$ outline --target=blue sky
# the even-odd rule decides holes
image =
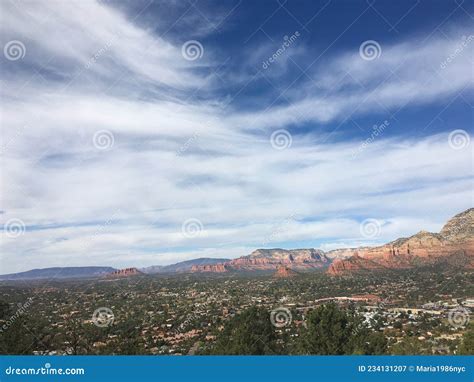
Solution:
[[[1,74],[2,182],[0,222],[2,226],[2,273],[52,266],[107,265],[119,267],[164,264],[200,257],[237,257],[262,247],[312,247],[328,249],[379,244],[423,230],[438,231],[447,218],[473,205],[473,86],[474,6],[468,1],[225,1],[28,1],[1,2]]]

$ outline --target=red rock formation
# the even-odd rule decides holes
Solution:
[[[227,272],[228,270],[226,263],[217,263],[219,264],[201,265],[193,265],[191,269],[191,272],[205,272],[220,273]]]
[[[327,270],[330,275],[341,275],[357,271],[365,271],[387,269],[406,269],[424,265],[437,264],[443,262],[453,265],[460,266],[470,269],[474,269],[474,209],[469,209],[449,220],[439,234],[422,231],[413,236],[396,240],[380,247],[357,249],[352,257],[345,259],[336,259]]]
[[[385,245],[371,248],[367,247],[348,249],[338,249],[325,253],[321,250],[311,249],[297,249],[293,250],[275,249],[259,249],[246,256],[214,265],[193,266],[191,272],[200,272],[257,271],[279,270],[281,266],[294,270],[308,270],[328,267],[328,273],[332,275],[339,275],[362,270],[409,269],[421,265],[436,264],[442,262],[474,270],[474,209],[470,209],[449,220],[439,234],[422,231],[411,237],[398,239]]]
[[[292,269],[315,269],[325,267],[330,263],[330,259],[326,257],[322,251],[314,249],[297,249],[293,250],[275,249],[258,249],[249,255],[234,259],[221,264],[198,266],[193,266],[192,272],[224,272],[232,270],[237,271],[257,271],[276,270],[281,266],[286,266]]]
[[[293,277],[297,275],[297,273],[286,266],[279,266],[273,277],[278,278],[286,278]]]
[[[106,275],[105,277],[108,278],[120,278],[134,276],[144,274],[141,272],[136,268],[126,268],[124,269],[120,269]]]

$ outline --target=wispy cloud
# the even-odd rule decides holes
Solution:
[[[228,103],[228,88],[238,89],[229,97],[235,100],[250,74],[244,63],[239,70],[225,64],[218,70],[236,69],[223,77],[231,82],[218,87],[222,80],[212,74],[217,66],[211,58],[219,56],[218,47],[204,44],[205,54],[197,62],[184,59],[180,46],[194,36],[184,36],[180,41],[137,24],[133,17],[103,3],[89,2],[10,2],[2,2],[2,44],[15,38],[27,46],[23,61],[2,61],[2,189],[1,223],[5,226],[13,218],[25,223],[25,232],[17,238],[2,232],[2,262],[12,271],[33,267],[73,264],[147,265],[165,263],[202,256],[235,257],[263,244],[278,222],[293,218],[268,246],[341,244],[376,243],[411,234],[420,229],[438,230],[447,217],[472,205],[472,150],[453,150],[449,143],[450,130],[471,128],[453,124],[446,132],[420,137],[380,136],[361,150],[362,139],[352,138],[333,140],[318,129],[300,131],[303,123],[338,123],[347,117],[396,110],[407,105],[422,105],[442,101],[472,87],[471,44],[444,68],[438,66],[454,49],[459,35],[468,32],[460,29],[448,38],[431,38],[422,43],[409,40],[385,46],[379,59],[367,62],[356,52],[345,52],[310,67],[308,74],[314,80],[296,84],[286,95],[290,103],[239,107],[239,102]],[[275,128],[292,128],[292,147],[276,151],[269,140]],[[382,221],[381,234],[370,242],[360,236],[359,223],[367,217]],[[202,223],[202,232],[192,238],[182,234],[182,224],[191,217]],[[113,139],[105,151],[94,142],[99,131],[107,131]],[[266,78],[271,82],[287,74],[284,61]],[[284,60],[306,54],[303,43]],[[397,121],[391,120],[389,129],[397,130]]]
[[[380,57],[371,61],[364,60],[357,51],[345,53],[335,57],[326,58],[320,63],[316,64],[304,74],[314,80],[305,81],[306,85],[298,86],[290,90],[285,96],[290,101],[282,106],[272,106],[265,109],[241,114],[235,117],[233,124],[249,128],[266,128],[314,121],[323,123],[368,113],[394,111],[404,107],[441,101],[465,89],[472,89],[472,58],[474,47],[469,28],[460,28],[450,37],[410,40],[382,47]],[[456,57],[446,66],[441,65],[464,41],[468,41]]]
[[[47,76],[49,70],[56,71],[68,80],[90,78],[89,74],[93,74],[93,81],[106,81],[104,88],[123,78],[146,83],[150,86],[166,86],[168,91],[193,87],[206,86],[207,82],[205,77],[192,73],[196,65],[182,58],[181,46],[184,41],[178,45],[135,24],[119,11],[102,3],[91,1],[57,2],[53,3],[44,1],[32,2],[19,2],[9,1],[1,4],[5,15],[2,19],[2,34],[5,40],[12,38],[20,40],[27,46],[28,54],[24,57],[27,63],[43,69]],[[199,65],[203,66],[205,61],[201,61]]]

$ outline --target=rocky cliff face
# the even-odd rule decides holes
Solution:
[[[471,208],[455,216],[447,222],[440,232],[440,236],[446,240],[457,241],[469,241],[474,239],[474,208]]]
[[[439,234],[422,231],[408,238],[401,238],[380,247],[354,249],[352,257],[345,259],[336,259],[327,270],[330,275],[341,275],[353,272],[367,270],[398,269],[407,269],[422,265],[427,265],[445,262],[451,265],[474,269],[474,209],[472,208],[455,216],[446,223]]]
[[[259,249],[248,255],[219,264],[200,266],[196,266],[192,268],[192,272],[225,272],[233,270],[237,271],[272,270],[276,270],[282,266],[286,266],[292,269],[298,269],[302,270],[307,269],[323,268],[329,265],[330,259],[326,257],[323,251],[312,249],[297,249],[293,250],[277,249]]]
[[[338,249],[327,252],[315,249],[297,249],[293,250],[277,249],[259,249],[246,256],[216,264],[206,265],[196,265],[192,267],[191,272],[214,272],[219,273],[231,271],[259,271],[273,270],[285,276],[286,270],[310,270],[328,267],[328,273],[332,275],[341,275],[352,272],[391,269],[408,269],[423,265],[435,264],[444,262],[451,265],[474,269],[474,207],[457,215],[448,221],[439,234],[422,231],[408,238],[401,238],[387,244],[377,247],[364,247],[348,249]]]
[[[201,265],[196,265],[192,266],[191,271],[192,272],[205,272],[220,273],[227,272],[229,269],[227,265],[227,263],[221,263],[217,264]]]
[[[188,272],[192,270],[194,266],[205,266],[223,263],[229,260],[224,258],[197,258],[199,259],[194,259],[180,262],[173,264],[162,266],[151,266],[139,269],[140,271],[147,274],[168,273],[184,273]]]
[[[144,274],[141,272],[136,268],[126,268],[124,269],[120,269],[106,275],[106,278],[120,278],[134,276]]]

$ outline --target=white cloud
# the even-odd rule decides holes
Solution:
[[[354,55],[335,56],[328,65],[314,69],[322,94],[312,92],[311,85],[289,93],[294,104],[250,113],[226,106],[213,92],[208,76],[181,57],[180,46],[134,24],[117,10],[91,2],[58,3],[54,9],[39,2],[29,2],[19,9],[13,2],[2,3],[2,10],[9,16],[1,28],[7,38],[26,39],[28,64],[35,66],[53,57],[43,78],[24,69],[20,62],[7,63],[8,76],[2,74],[2,195],[0,224],[14,217],[24,221],[28,229],[18,239],[2,234],[2,271],[7,272],[42,266],[85,265],[140,266],[169,263],[196,257],[236,257],[262,245],[280,223],[291,218],[267,246],[284,246],[289,242],[334,243],[346,244],[368,242],[360,237],[359,224],[365,217],[383,220],[381,235],[370,243],[379,243],[415,233],[419,229],[438,230],[448,217],[472,205],[473,168],[471,147],[456,151],[448,145],[448,133],[419,138],[389,138],[382,135],[359,152],[361,141],[327,142],[314,131],[305,135],[295,134],[291,148],[278,152],[271,147],[269,129],[263,132],[252,128],[276,128],[297,121],[333,121],[353,112],[377,111],[380,103],[389,108],[399,107],[409,100],[415,104],[441,100],[472,84],[464,55],[456,58],[440,77],[431,64],[449,52],[454,40],[428,41],[421,51],[411,42],[384,48],[380,62],[362,62]],[[92,141],[95,131],[111,130],[115,144],[107,151],[97,150]],[[181,234],[182,223],[191,217],[201,220],[204,230],[201,236],[187,238]],[[82,70],[97,50],[120,35],[88,70]],[[114,86],[125,68],[127,82]],[[197,101],[194,96],[199,89],[205,92],[205,100]],[[206,46],[206,55],[212,58],[213,50]],[[69,84],[70,78],[79,72],[79,77]],[[396,73],[383,83],[390,71]],[[201,62],[201,70],[211,64]],[[455,125],[451,130],[469,127]]]
[[[110,82],[119,80],[123,76],[128,77],[133,76],[136,81],[144,80],[152,84],[167,86],[179,89],[206,85],[206,79],[192,73],[193,63],[184,59],[181,52],[181,47],[136,25],[119,11],[102,3],[94,1],[51,2],[43,1],[31,1],[17,2],[2,2],[2,11],[6,13],[2,20],[1,30],[5,39],[13,38],[25,42],[27,53],[25,58],[29,63],[43,67],[56,66],[65,70],[67,75],[73,78],[77,76],[86,77],[90,71],[97,75],[93,81],[106,80]]]
[[[334,120],[344,119],[352,115],[396,110],[407,105],[411,106],[445,99],[458,93],[464,89],[473,87],[472,70],[472,56],[474,52],[474,36],[468,35],[469,28],[455,30],[452,37],[439,39],[432,38],[426,41],[419,39],[383,47],[381,57],[373,61],[367,61],[361,58],[358,50],[327,59],[305,74],[314,81],[306,81],[307,86],[291,88],[284,96],[290,100],[289,104],[233,116],[232,123],[247,128],[273,128],[290,124],[312,121],[325,123]],[[460,44],[464,44],[462,50],[449,64],[442,67],[445,61]]]

